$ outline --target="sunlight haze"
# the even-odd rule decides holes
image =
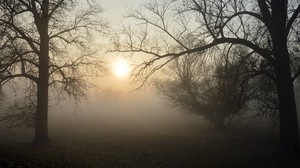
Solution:
[[[300,0],[220,0],[25,0],[0,0],[0,168],[170,168],[268,168],[300,168]]]

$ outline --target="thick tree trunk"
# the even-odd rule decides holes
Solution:
[[[266,17],[271,17],[268,28],[272,38],[273,50],[273,56],[275,57],[274,66],[276,78],[276,82],[278,98],[279,99],[280,139],[279,149],[282,154],[286,155],[290,155],[299,154],[299,133],[297,113],[294,90],[293,81],[291,76],[290,57],[287,44],[287,32],[286,28],[287,18],[287,11],[288,1],[272,1],[271,6],[271,15]]]
[[[39,77],[37,89],[37,106],[35,120],[35,134],[34,143],[43,143],[49,141],[48,132],[48,52],[46,52],[48,47],[46,46],[42,46],[46,44],[41,43],[41,55],[39,61],[40,61],[39,68]]]
[[[48,130],[48,69],[44,68],[44,67],[40,66],[39,70],[40,76],[39,74],[39,79],[37,89],[37,106],[35,118],[35,135],[33,143],[38,144],[44,143],[49,141]],[[46,65],[44,66],[47,67]]]
[[[33,143],[38,144],[44,143],[49,141],[48,130],[48,95],[49,65],[49,44],[48,27],[48,23],[47,19],[42,18],[39,23],[38,21],[37,26],[39,30],[40,38],[40,46],[39,65],[38,70],[39,68],[39,76],[37,86],[37,106],[35,118],[35,137]]]
[[[293,81],[291,77],[290,63],[288,50],[286,46],[281,45],[279,48],[279,46],[275,47],[274,52],[276,59],[275,67],[277,91],[279,100],[279,106],[280,128],[280,144],[279,149],[282,154],[287,155],[299,154],[299,135],[298,122],[296,105],[294,92]]]

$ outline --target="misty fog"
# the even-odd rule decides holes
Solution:
[[[154,135],[179,136],[184,137],[189,136],[206,136],[209,134],[215,135],[214,126],[201,116],[178,109],[169,107],[164,101],[157,96],[155,90],[150,87],[135,91],[122,90],[108,86],[102,89],[94,88],[88,91],[87,98],[76,104],[73,100],[66,99],[59,102],[58,104],[54,102],[50,103],[49,120],[49,133],[52,139],[78,137],[94,137],[106,135]],[[5,143],[19,143],[30,142],[34,134],[33,128],[19,128],[6,129],[7,126],[2,122],[1,129],[1,141]],[[239,118],[234,121],[230,129],[232,131],[238,126],[249,127],[250,129],[244,129],[245,134],[258,134],[263,130],[269,131],[270,127],[270,123],[266,120],[260,120],[260,121],[248,119],[247,120]],[[10,101],[17,98],[13,93],[6,92],[6,98],[10,97]],[[260,132],[252,127],[256,125],[260,126]],[[264,128],[260,125],[265,125]],[[220,134],[221,132],[216,133]]]
[[[28,0],[26,1],[0,1],[0,168],[44,168],[70,167],[75,168],[123,167],[136,168],[148,167],[155,168],[227,167],[260,168],[273,167],[277,168],[300,167],[299,127],[300,111],[300,0],[274,1],[260,0],[252,1],[152,0],[87,0],[83,1],[71,0]]]
[[[58,103],[50,102],[49,121],[49,127],[51,135],[55,136],[55,134],[60,132],[73,133],[80,133],[101,134],[101,132],[117,132],[126,134],[132,132],[146,132],[186,134],[192,133],[198,130],[199,126],[204,125],[211,125],[199,116],[185,113],[178,109],[168,108],[165,103],[155,96],[155,92],[146,89],[134,92],[124,91],[108,87],[103,89],[93,89],[88,94],[85,99],[76,104],[73,100],[63,100],[57,104]],[[16,98],[13,92],[10,93],[6,91],[6,96],[12,103]],[[16,128],[11,130],[3,130],[1,133],[13,132]],[[32,136],[31,132],[31,128],[28,128],[29,133],[23,136]],[[6,136],[5,135],[1,140],[12,137]],[[2,123],[2,129],[6,129],[4,123]],[[17,95],[21,98],[20,94]]]
[[[86,98],[76,103],[74,100],[67,97],[58,101],[55,96],[50,100],[49,113],[49,132],[51,139],[82,136],[83,137],[95,137],[103,135],[154,135],[189,136],[207,136],[225,134],[229,131],[240,130],[237,134],[232,133],[235,136],[242,136],[242,132],[246,135],[254,136],[259,135],[269,136],[274,129],[272,123],[269,119],[262,116],[258,117],[253,117],[250,115],[255,115],[256,111],[248,111],[235,117],[227,130],[216,131],[214,125],[202,116],[177,108],[173,108],[157,94],[155,88],[148,85],[138,90],[134,90],[137,86],[130,84],[130,80],[128,77],[122,78],[117,77],[112,74],[106,76],[92,81],[96,86],[86,91]],[[17,143],[30,142],[34,134],[33,128],[19,127],[7,129],[8,127],[7,123],[1,121],[0,141],[4,143]],[[26,82],[20,80],[15,87],[4,86],[3,90],[5,97],[1,107],[1,115],[9,110],[6,106],[13,105],[14,101],[24,101],[24,96],[28,94]],[[296,88],[294,92],[299,93],[299,88]],[[297,100],[300,95],[296,94]]]

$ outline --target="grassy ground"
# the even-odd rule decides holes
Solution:
[[[66,168],[83,168],[114,167],[119,168],[123,167],[134,168],[141,168],[145,167],[154,168],[166,168],[170,167],[175,168],[193,167],[214,168],[253,168],[264,168],[268,167],[277,168],[300,168],[300,159],[296,158],[280,157],[274,154],[275,143],[268,136],[256,135],[250,133],[240,132],[232,132],[211,134],[185,135],[154,133],[144,133],[140,132],[130,133],[113,133],[105,132],[92,134],[83,132],[79,133],[60,134],[53,137],[51,143],[40,146],[34,146],[25,143],[11,144],[4,144],[0,145],[0,168],[55,168],[59,167]]]

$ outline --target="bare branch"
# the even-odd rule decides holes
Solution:
[[[300,6],[299,4],[296,10],[295,10],[293,14],[289,20],[287,24],[287,28],[286,29],[287,31],[286,34],[287,37],[290,32],[292,26],[294,22],[297,18],[300,12]]]

